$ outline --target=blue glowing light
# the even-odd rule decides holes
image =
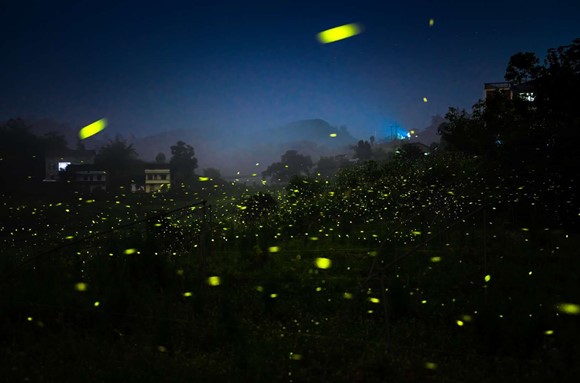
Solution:
[[[399,140],[410,139],[410,132],[406,129],[395,123],[390,124],[385,124],[383,130],[385,137],[388,141],[395,140],[395,139]]]

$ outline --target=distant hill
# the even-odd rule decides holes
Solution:
[[[266,140],[270,139],[279,142],[285,142],[308,141],[315,143],[322,146],[336,148],[354,143],[356,140],[348,131],[345,127],[335,127],[331,125],[326,121],[321,119],[308,119],[306,120],[300,120],[278,128],[270,129],[265,136]],[[331,138],[331,134],[337,135]]]

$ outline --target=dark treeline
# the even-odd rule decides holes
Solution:
[[[491,182],[511,182],[518,187],[523,187],[561,215],[561,221],[570,223],[577,220],[579,212],[577,176],[580,172],[580,153],[578,149],[580,142],[580,97],[580,39],[575,39],[572,44],[549,49],[541,66],[535,53],[519,53],[512,56],[506,69],[505,80],[511,82],[513,91],[509,93],[498,92],[474,105],[471,113],[451,107],[446,116],[447,121],[440,126],[441,148],[450,151],[457,151],[479,157],[488,172],[487,176]]]
[[[15,197],[49,198],[53,196],[63,196],[75,190],[71,182],[74,178],[74,172],[66,169],[59,172],[57,185],[44,183],[46,172],[46,161],[48,156],[63,156],[72,151],[64,135],[58,132],[50,132],[40,136],[33,133],[33,129],[23,119],[12,119],[0,124],[0,169],[7,182],[3,183],[0,192]],[[144,184],[144,170],[148,164],[141,160],[133,145],[123,138],[117,136],[103,145],[96,151],[86,151],[83,141],[77,140],[75,151],[92,152],[95,166],[107,172],[107,190],[112,193],[131,189],[131,184]],[[193,182],[197,163],[193,147],[179,140],[175,145],[170,147],[171,156],[167,165],[174,175],[172,183],[176,190],[182,189]],[[166,163],[165,153],[159,153],[156,158],[156,164]]]

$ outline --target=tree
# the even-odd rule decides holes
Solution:
[[[245,222],[255,222],[271,215],[277,210],[278,204],[276,200],[271,194],[258,192],[258,193],[247,198],[241,203],[244,208],[241,212],[242,220]]]
[[[404,144],[399,148],[397,152],[397,156],[399,159],[406,160],[416,160],[420,158],[424,157],[424,152],[416,145],[408,143],[407,143],[405,144]]]
[[[4,178],[10,182],[3,183],[3,191],[10,189],[16,192],[21,189],[26,184],[30,190],[30,180],[39,181],[43,178],[45,173],[44,164],[44,156],[46,152],[46,142],[32,133],[29,126],[22,119],[10,119],[0,125],[0,156],[2,160],[0,162],[0,171]]]
[[[520,52],[511,57],[508,64],[505,75],[505,80],[517,84],[525,83],[536,78],[539,74],[541,70],[539,66],[538,67],[539,60],[535,54],[531,52]]]
[[[342,156],[328,157],[322,156],[317,163],[315,171],[322,177],[331,177],[335,175],[339,170],[339,169],[348,165],[348,160]]]
[[[172,157],[170,160],[171,177],[173,186],[191,186],[194,179],[195,170],[198,166],[193,147],[182,141],[178,141],[175,145],[171,146]]]
[[[263,177],[270,177],[275,182],[287,183],[291,178],[292,176],[299,175],[309,175],[309,170],[313,165],[311,157],[299,154],[296,150],[289,150],[281,156],[281,161],[271,164],[266,171],[262,172]]]
[[[495,178],[503,171],[507,174],[518,174],[518,184],[527,183],[535,188],[533,193],[528,185],[529,194],[543,196],[544,203],[554,203],[552,211],[557,208],[557,201],[567,201],[567,208],[559,210],[558,215],[563,217],[576,209],[580,204],[574,191],[578,189],[577,176],[580,172],[580,155],[577,149],[580,139],[580,75],[580,39],[575,39],[572,44],[549,49],[543,64],[539,65],[535,54],[527,52],[513,55],[506,70],[506,79],[515,82],[513,98],[498,94],[474,105],[471,115],[451,107],[446,117],[448,121],[439,127],[444,148],[480,156]],[[533,98],[521,98],[518,94],[523,85],[525,92],[533,93]]]
[[[319,180],[299,175],[294,175],[291,179],[285,188],[290,199],[307,199],[312,198],[319,195],[322,191],[323,187]]]
[[[316,172],[322,177],[330,177],[334,175],[338,171],[339,167],[338,161],[333,157],[327,157],[321,156],[316,166]]]
[[[373,153],[372,154],[371,144],[367,141],[359,140],[357,145],[355,146],[351,146],[351,147],[355,152],[354,157],[362,161],[364,161],[372,159]]]
[[[42,138],[44,145],[46,151],[61,151],[67,149],[67,142],[65,136],[60,133],[52,131],[46,133]]]
[[[220,170],[215,168],[207,168],[203,170],[203,175],[206,177],[208,177],[213,180],[221,180],[222,178]]]
[[[166,162],[166,157],[164,153],[163,152],[159,152],[161,153],[158,153],[155,159],[155,162],[161,164],[167,163]]]
[[[487,160],[497,161],[501,156],[513,156],[531,145],[536,145],[542,135],[537,121],[529,118],[531,105],[518,98],[512,100],[506,95],[499,93],[483,101],[476,103],[473,107],[471,113],[453,108],[449,108],[449,112],[445,115],[446,121],[439,126],[439,132],[441,136],[441,147],[448,150],[461,152],[482,157]]]
[[[109,187],[115,189],[123,187],[129,188],[132,180],[141,175],[142,166],[142,162],[138,160],[138,155],[132,144],[128,144],[126,140],[121,139],[120,136],[116,136],[114,140],[110,140],[106,145],[102,146],[95,157],[95,164],[104,168],[108,174]]]

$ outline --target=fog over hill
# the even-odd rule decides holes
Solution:
[[[261,133],[249,132],[242,129],[183,129],[167,130],[151,135],[143,136],[130,132],[120,136],[134,146],[143,161],[153,161],[158,153],[163,152],[169,161],[171,154],[170,147],[180,140],[193,146],[199,164],[198,173],[210,167],[219,169],[224,176],[245,175],[255,173],[259,174],[272,163],[280,160],[281,155],[288,150],[296,150],[303,154],[308,155],[316,162],[321,156],[330,156],[340,154],[353,155],[350,147],[360,139],[351,135],[346,126],[335,127],[323,119],[307,119],[293,122],[283,126],[264,129]],[[50,132],[58,132],[64,135],[70,148],[77,148],[78,130],[66,124],[47,119],[24,119],[32,132],[40,136]],[[444,119],[440,116],[434,116],[429,127],[417,132],[419,136],[416,140],[428,145],[439,140],[436,129]],[[87,149],[98,149],[116,136],[115,130],[107,129],[102,132],[82,142]],[[377,139],[383,138],[379,135]]]
[[[413,140],[429,145],[433,143],[440,143],[440,136],[438,133],[438,128],[442,123],[446,121],[441,115],[436,115],[432,117],[430,125],[424,129],[417,132],[418,138]]]
[[[272,162],[279,161],[281,155],[286,151],[292,149],[312,157],[313,161],[317,161],[320,156],[326,156],[338,154],[349,154],[349,146],[357,141],[344,127],[338,128],[334,127],[324,120],[314,119],[297,121],[282,127],[267,129],[261,134],[246,135],[244,131],[205,131],[202,138],[197,132],[185,130],[168,131],[136,139],[134,145],[142,159],[150,161],[160,152],[164,152],[170,159],[170,146],[181,140],[193,146],[199,162],[199,172],[204,168],[212,167],[220,169],[224,176],[234,176],[239,172],[243,174],[259,173],[267,168]]]

